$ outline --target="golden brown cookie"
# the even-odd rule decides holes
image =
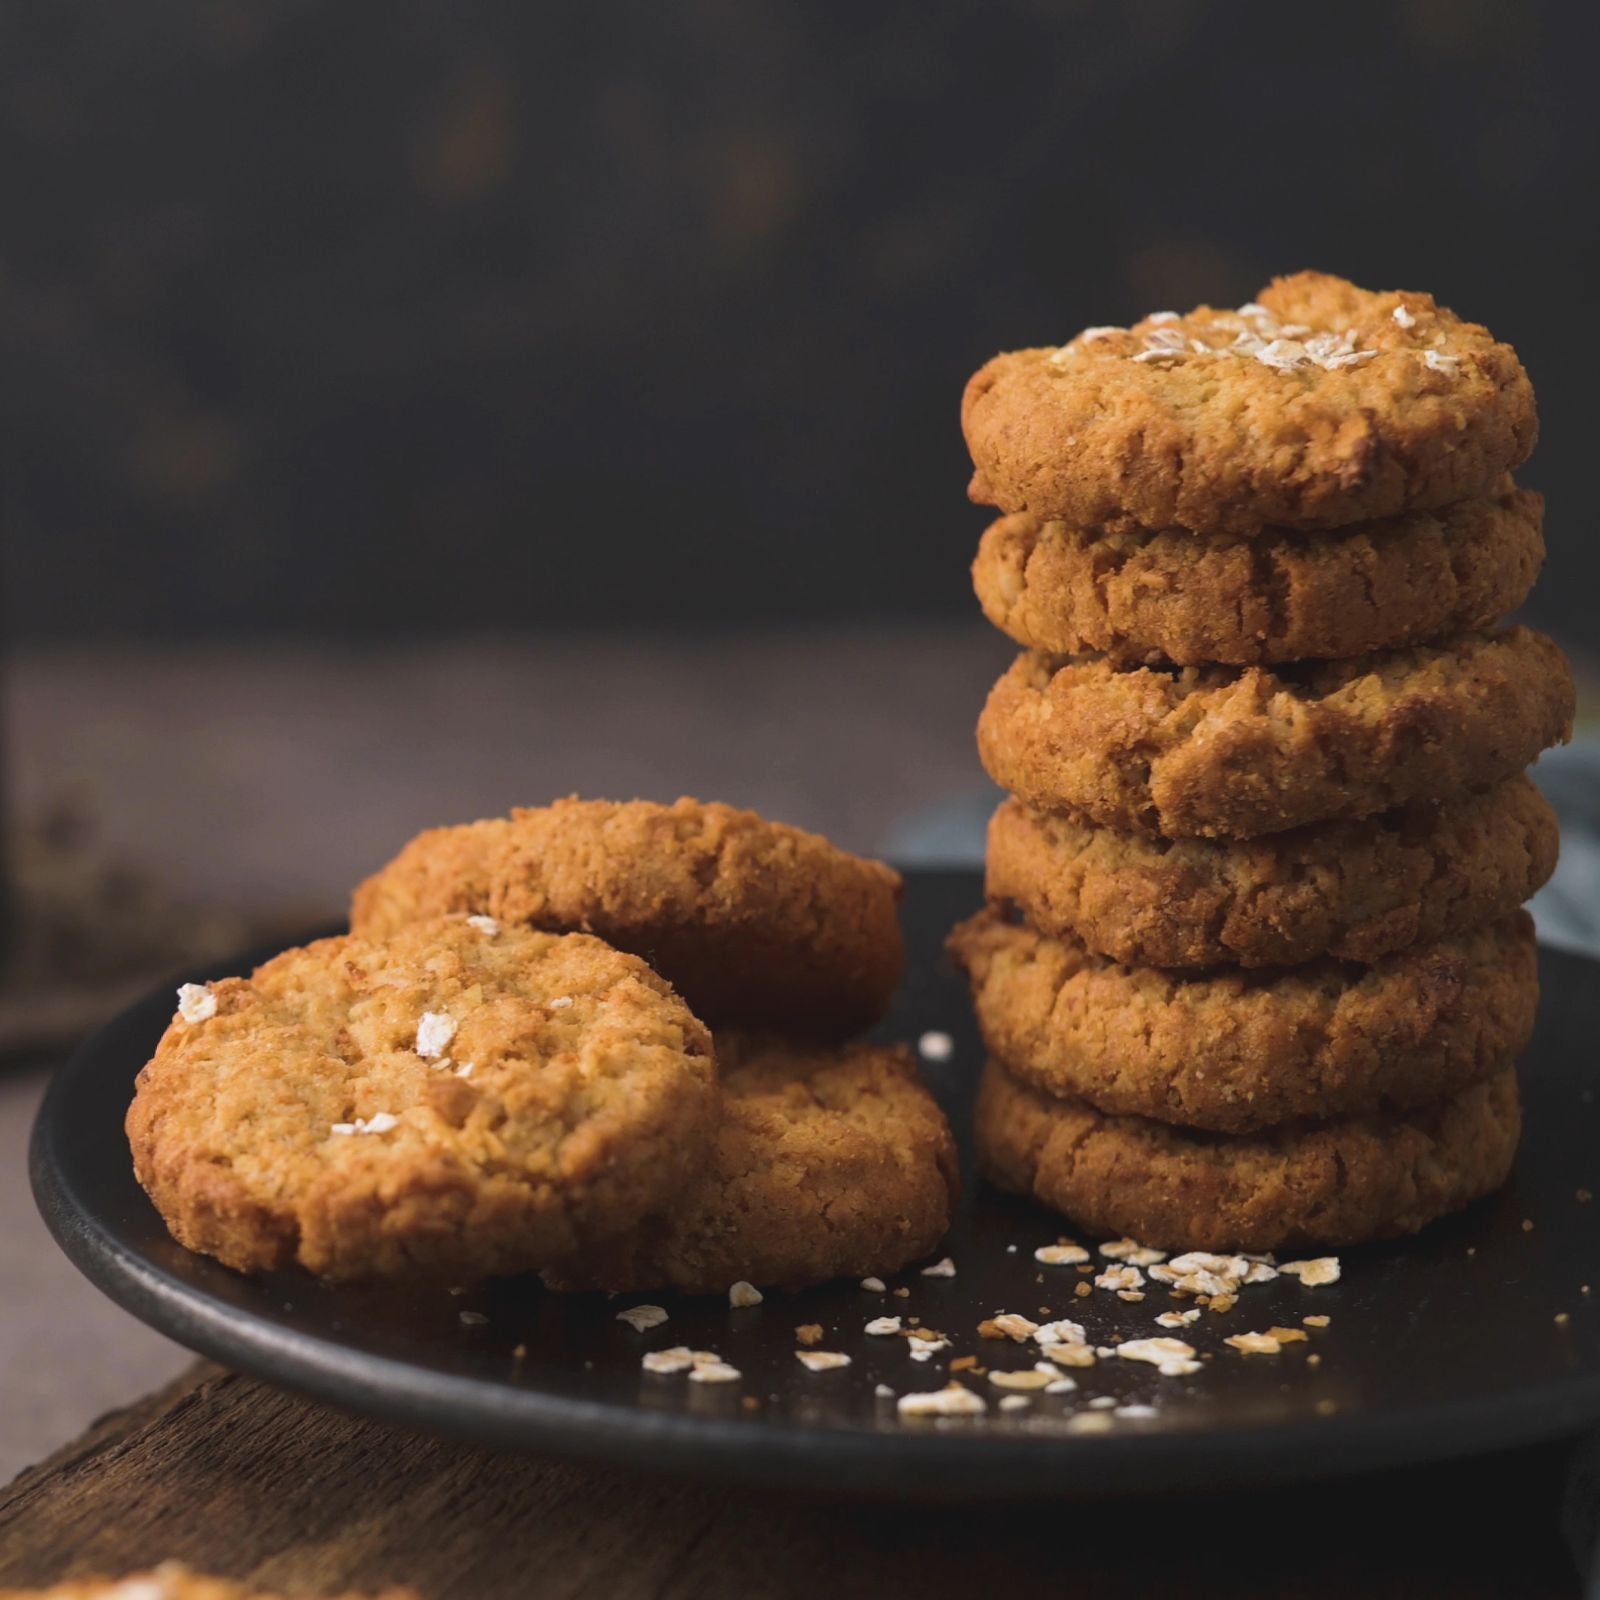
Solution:
[[[719,1033],[717,1043],[723,1070],[724,1115],[714,1150],[694,1186],[660,1219],[608,1247],[593,1250],[545,1275],[553,1287],[724,1293],[736,1282],[795,1288],[836,1278],[892,1273],[932,1251],[947,1230],[958,1184],[957,1156],[948,1125],[906,1048],[871,1045],[824,1052],[768,1038]]]
[[[385,941],[340,936],[283,953],[250,976],[180,990],[180,1009],[140,1078],[126,1122],[138,1177],[179,1242],[247,1272],[299,1264],[327,1278],[444,1278],[453,1283],[536,1269],[611,1237],[675,1199],[709,1152],[719,1109],[712,1039],[682,1001],[645,963],[585,935],[558,936],[457,916],[406,925]]]
[[[1358,818],[1418,800],[1435,800],[1498,782],[1530,764],[1545,747],[1569,739],[1575,694],[1570,669],[1561,649],[1543,635],[1519,626],[1497,634],[1465,634],[1447,642],[1345,661],[1266,668],[1120,668],[1102,657],[1057,657],[1025,652],[994,686],[979,722],[978,743],[984,766],[999,785],[1040,809],[1076,809],[1105,826],[1169,836],[1254,837],[1332,818]]]
[[[1233,312],[1203,306],[1188,314],[1155,313],[1128,329],[1089,329],[1061,348],[1030,349],[997,356],[970,379],[963,400],[963,427],[976,471],[969,492],[975,501],[1080,527],[1138,527],[1252,535],[1269,526],[1317,530],[1478,497],[1529,455],[1538,437],[1533,389],[1513,349],[1420,293],[1368,292],[1336,277],[1308,272],[1275,280],[1254,303]]]
[[[1325,955],[1365,962],[1506,916],[1538,890],[1553,872],[1559,845],[1555,811],[1526,776],[1520,773],[1489,790],[1436,804],[1421,803],[1360,820],[1327,822],[1251,840],[1161,839],[1099,826],[1077,814],[1038,812],[1011,798],[1002,803],[989,824],[985,886],[991,901],[1012,903],[1040,933],[1079,939],[1092,950],[1126,964],[1181,968],[1237,963],[1248,967],[1299,964]]]
[[[970,976],[978,1021],[990,1054],[1019,1079],[1047,1093],[1081,1100],[1098,1110],[1237,1135],[1304,1118],[1407,1109],[1431,1103],[1508,1069],[1531,1037],[1539,990],[1532,921],[1521,911],[1488,927],[1395,955],[1369,967],[1330,961],[1254,973],[1226,967],[1188,974],[1115,964],[1072,941],[1046,938],[989,910],[960,925],[950,937],[951,951]]]
[[[1257,538],[1194,534],[1185,530],[1109,532],[1018,514],[1002,518],[985,531],[973,569],[975,590],[990,622],[1026,647],[1063,654],[1103,652],[1119,662],[1250,664],[1351,657],[1488,626],[1524,602],[1538,575],[1544,554],[1541,495],[1512,489],[1508,480],[1498,495],[1320,533],[1265,531]]]
[[[229,1580],[203,1575],[175,1562],[167,1562],[151,1570],[131,1574],[119,1579],[97,1578],[72,1579],[43,1589],[0,1589],[0,1600],[276,1600],[271,1594]],[[408,1588],[388,1588],[372,1596],[372,1600],[419,1600],[415,1591]],[[359,1600],[355,1594],[348,1594],[341,1600]]]
[[[991,1062],[981,1082],[976,1113],[978,1149],[987,1177],[1004,1189],[1032,1197],[1095,1234],[1132,1237],[1157,1248],[1264,1251],[1313,1245],[1342,1246],[1409,1233],[1499,1187],[1510,1173],[1520,1135],[1521,1117],[1514,1071],[1507,1071],[1431,1108],[1395,1117],[1349,1118],[1250,1137],[1210,1136],[1135,1117],[1107,1116],[1081,1104],[1042,1096]]]
[[[724,805],[681,798],[675,805],[586,801],[573,798],[499,819],[425,832],[357,890],[352,911],[353,931],[379,937],[410,920],[449,911],[486,912],[509,924],[591,932],[650,961],[708,1022],[752,1026],[817,1038],[841,1038],[874,1024],[886,1010],[903,968],[903,941],[897,912],[903,883],[892,868],[842,851],[822,837]]]

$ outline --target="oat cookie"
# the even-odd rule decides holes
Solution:
[[[77,1578],[42,1589],[0,1589],[0,1600],[276,1600],[271,1594],[229,1580],[203,1575],[175,1562],[166,1562],[155,1568],[116,1579],[102,1578]],[[408,1588],[388,1588],[372,1596],[370,1600],[420,1600],[415,1591]],[[345,1595],[342,1600],[359,1600],[355,1595]]]
[[[849,854],[819,836],[724,805],[683,799],[672,805],[572,800],[497,819],[424,832],[356,891],[351,922],[355,932],[378,937],[415,918],[452,910],[487,913],[510,925],[588,931],[651,962],[708,1022],[740,1024],[819,1038],[843,1038],[880,1020],[899,980],[904,958],[898,911],[902,879],[886,865]]]
[[[1110,1116],[1029,1089],[991,1062],[979,1087],[977,1143],[986,1174],[1000,1187],[1036,1199],[1096,1234],[1133,1237],[1157,1248],[1265,1251],[1313,1245],[1342,1246],[1409,1233],[1499,1187],[1510,1173],[1520,1135],[1521,1116],[1514,1071],[1507,1071],[1431,1108],[1395,1117],[1349,1118],[1245,1138],[1189,1132],[1136,1117]]]
[[[1252,840],[1162,839],[1101,827],[1076,814],[1038,812],[1011,798],[1002,803],[989,824],[985,885],[991,901],[1012,903],[1040,933],[1080,939],[1089,949],[1130,965],[1183,968],[1235,963],[1249,967],[1299,964],[1327,955],[1363,963],[1507,916],[1546,883],[1557,861],[1558,825],[1554,810],[1528,778],[1520,773],[1489,790],[1436,804],[1422,803],[1356,821],[1325,822]]]
[[[1543,635],[1519,626],[1500,633],[1469,633],[1443,643],[1337,662],[1311,662],[1277,668],[1119,668],[1104,658],[1023,654],[994,687],[980,719],[977,738],[984,767],[1000,786],[1041,809],[1077,809],[1102,825],[1168,836],[1254,837],[1328,819],[1362,817],[1414,801],[1439,799],[1497,782],[1530,764],[1545,747],[1569,739],[1575,696],[1570,669],[1561,649]]]
[[[1194,534],[1186,530],[1109,532],[1018,514],[999,519],[984,534],[973,570],[974,586],[989,621],[1026,647],[1064,654],[1103,652],[1119,662],[1251,664],[1350,657],[1488,626],[1524,602],[1543,562],[1542,496],[1510,487],[1509,479],[1497,495],[1316,534],[1268,530],[1256,538]]]
[[[127,1122],[137,1176],[179,1242],[247,1272],[299,1264],[326,1278],[444,1278],[452,1283],[536,1269],[615,1235],[676,1198],[710,1150],[719,1107],[712,1039],[681,999],[643,962],[586,935],[559,936],[454,917],[408,924],[383,942],[346,935],[287,952],[245,977],[183,990],[179,1011],[140,1077]]]
[[[832,1052],[724,1031],[716,1039],[723,1067],[724,1117],[713,1152],[696,1182],[663,1217],[622,1240],[584,1255],[545,1275],[554,1287],[723,1293],[736,1281],[793,1288],[841,1277],[890,1274],[931,1252],[947,1230],[958,1183],[957,1153],[945,1117],[925,1085],[905,1048],[862,1044]]]
[[[997,355],[968,382],[961,419],[976,471],[969,492],[975,501],[1080,527],[1147,528],[1253,535],[1268,526],[1317,530],[1478,497],[1530,454],[1538,433],[1533,388],[1513,349],[1420,293],[1366,291],[1336,277],[1307,272],[1273,281],[1256,302],[1232,312],[1203,306],[1184,316],[1160,311],[1128,329],[1090,329],[1063,346]]]
[[[1018,1079],[1050,1094],[1078,1099],[1105,1113],[1135,1115],[1199,1129],[1241,1134],[1299,1119],[1404,1109],[1429,1104],[1507,1069],[1528,1043],[1539,998],[1532,920],[1522,911],[1488,927],[1395,955],[1369,967],[1323,960],[1297,968],[1254,972],[1224,967],[1187,974],[1122,965],[1092,954],[1076,941],[1049,939],[990,910],[960,925],[950,937],[951,952],[970,975],[978,1021],[989,1050]]]

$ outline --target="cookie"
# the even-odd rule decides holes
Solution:
[[[945,1118],[905,1048],[864,1044],[827,1052],[772,1038],[720,1033],[716,1041],[723,1068],[724,1113],[714,1149],[694,1184],[664,1217],[610,1246],[593,1251],[545,1275],[553,1287],[723,1294],[737,1281],[793,1289],[834,1279],[889,1274],[930,1253],[947,1230],[958,1185],[957,1153]]]
[[[126,1123],[137,1175],[178,1242],[244,1271],[276,1269],[296,1261],[322,1277],[469,1280],[536,1269],[619,1233],[676,1198],[710,1149],[719,1108],[712,1038],[679,997],[643,962],[586,935],[558,936],[452,916],[401,927],[386,941],[341,936],[283,953],[250,976],[180,990],[180,1009],[142,1073]]]
[[[1061,657],[1025,652],[993,688],[980,719],[977,739],[984,766],[997,784],[1038,808],[1078,810],[1104,826],[1168,836],[1253,837],[1327,819],[1362,817],[1414,801],[1439,799],[1498,782],[1530,764],[1545,747],[1569,739],[1575,694],[1570,669],[1561,649],[1542,634],[1520,627],[1501,632],[1464,634],[1448,642],[1338,662],[1311,662],[1277,668],[1120,668],[1103,657]]]
[[[351,915],[354,932],[378,937],[415,918],[451,911],[485,912],[510,925],[588,931],[648,960],[708,1023],[751,1026],[816,1038],[840,1039],[874,1024],[885,1013],[904,966],[898,911],[903,881],[889,866],[846,853],[822,837],[721,804],[682,799],[673,805],[584,801],[573,798],[499,819],[425,832],[357,890]]]
[[[1132,1237],[1157,1248],[1266,1251],[1313,1245],[1341,1246],[1407,1234],[1501,1186],[1510,1172],[1520,1135],[1521,1116],[1514,1071],[1507,1071],[1438,1105],[1402,1116],[1340,1119],[1242,1139],[1191,1132],[1136,1117],[1108,1116],[1081,1104],[1042,1096],[991,1062],[981,1082],[976,1113],[978,1147],[985,1172],[1000,1188],[1031,1197],[1098,1235]]]
[[[1017,1078],[1051,1094],[1082,1100],[1095,1109],[1225,1133],[1246,1133],[1299,1119],[1412,1108],[1435,1101],[1509,1068],[1531,1037],[1539,990],[1532,921],[1522,911],[1487,927],[1361,966],[1324,960],[1296,968],[1255,972],[1226,967],[1190,974],[1126,966],[1092,954],[1076,941],[1051,939],[987,910],[959,926],[950,938],[950,951],[971,977],[975,1009],[987,1048]]]
[[[45,1589],[0,1589],[0,1600],[276,1600],[271,1594],[229,1580],[203,1575],[175,1562],[167,1562],[154,1569],[115,1579],[90,1577],[68,1580]],[[408,1588],[385,1588],[371,1600],[419,1600],[416,1591]],[[344,1596],[342,1600],[359,1600],[354,1594]]]
[[[1527,458],[1537,439],[1533,387],[1513,349],[1420,293],[1368,292],[1338,278],[1310,272],[1276,280],[1251,304],[1232,312],[1203,306],[1185,316],[1160,311],[1128,329],[1091,328],[1063,346],[999,354],[969,380],[962,405],[963,428],[976,471],[969,492],[976,502],[1081,527],[1183,529],[1251,536],[1268,527],[1323,529],[1474,498]]]
[[[1119,662],[1255,664],[1350,657],[1489,626],[1525,601],[1543,562],[1542,496],[1510,487],[1496,495],[1318,534],[1269,530],[1254,539],[1177,531],[1116,533],[1018,514],[997,520],[984,534],[973,570],[974,587],[989,621],[1025,647],[1063,654],[1103,652]]]
[[[1300,964],[1323,956],[1365,962],[1504,917],[1535,893],[1553,873],[1559,848],[1555,810],[1521,773],[1486,791],[1435,804],[1421,803],[1356,821],[1325,822],[1252,840],[1156,839],[1099,826],[1076,814],[1038,812],[1011,798],[1001,804],[989,824],[985,891],[994,902],[1011,903],[1040,933],[1079,939],[1092,951],[1130,965],[1185,968],[1231,963],[1251,967]]]

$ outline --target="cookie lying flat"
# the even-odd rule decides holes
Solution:
[[[117,1579],[89,1578],[74,1579],[43,1589],[0,1589],[0,1600],[275,1600],[270,1594],[228,1580],[203,1575],[170,1561],[154,1569]],[[419,1600],[414,1590],[407,1588],[388,1588],[373,1596],[371,1600]],[[345,1595],[342,1600],[359,1600],[355,1595]]]
[[[1538,433],[1533,389],[1513,349],[1421,294],[1366,291],[1335,277],[1309,272],[1273,281],[1256,303],[1235,312],[1202,307],[1184,317],[1159,312],[1128,329],[1090,329],[1059,349],[1032,349],[996,356],[970,380],[963,399],[963,427],[976,470],[969,491],[974,501],[1083,527],[1186,528],[1198,532],[1252,535],[1269,526],[1317,530],[1478,497],[1530,454]]]
[[[1435,800],[1498,782],[1530,764],[1544,748],[1570,738],[1574,691],[1570,668],[1558,646],[1541,634],[1519,627],[1501,633],[1464,635],[1446,643],[1337,662],[1279,668],[1119,668],[1102,657],[1073,658],[1024,653],[993,688],[978,724],[978,744],[984,767],[1000,786],[1041,809],[1076,809],[1105,826],[1169,836],[1253,837],[1327,819],[1362,817],[1418,800]]]
[[[1539,994],[1532,920],[1522,911],[1486,928],[1392,956],[1370,967],[1324,961],[1286,970],[1249,973],[1228,967],[1190,975],[1124,966],[985,911],[959,926],[949,939],[952,953],[971,977],[976,1014],[988,1049],[1016,1077],[1047,1093],[1081,1100],[1105,1113],[1136,1115],[1201,1129],[1240,1134],[1298,1119],[1410,1108],[1430,1103],[1509,1068],[1530,1038]]]
[[[1542,496],[1508,487],[1497,496],[1312,535],[1271,530],[1255,538],[1197,535],[1187,531],[1110,533],[1021,514],[1001,518],[985,532],[973,570],[974,586],[989,621],[1026,647],[1063,654],[1102,652],[1121,662],[1248,664],[1351,657],[1488,626],[1524,602],[1543,562]]]
[[[946,1120],[906,1049],[862,1044],[837,1052],[813,1051],[774,1039],[718,1034],[723,1069],[724,1116],[714,1150],[697,1181],[663,1219],[608,1248],[596,1249],[546,1275],[554,1287],[723,1293],[737,1281],[794,1288],[842,1277],[886,1275],[931,1252],[947,1230],[958,1183],[957,1153]]]
[[[245,978],[182,990],[180,1010],[142,1074],[126,1121],[137,1175],[179,1242],[246,1272],[297,1262],[326,1278],[444,1278],[453,1283],[535,1269],[615,1235],[676,1197],[709,1150],[719,1108],[711,1037],[679,997],[644,963],[585,935],[556,936],[455,917],[408,925],[383,942],[341,936],[284,953]]]
[[[902,879],[884,864],[848,854],[816,835],[723,805],[683,799],[673,805],[567,800],[500,819],[424,832],[356,891],[351,924],[357,933],[380,936],[413,919],[449,911],[483,912],[511,925],[589,931],[650,961],[708,1022],[740,1024],[820,1038],[843,1038],[880,1020],[899,980],[904,959],[898,909]]]
[[[1356,821],[1327,822],[1251,840],[1163,839],[1101,827],[1075,814],[1038,812],[1011,798],[1002,803],[989,824],[985,887],[990,900],[1014,904],[1030,924],[1044,934],[1079,939],[1093,951],[1131,965],[1182,968],[1234,963],[1246,966],[1295,965],[1326,955],[1363,962],[1505,917],[1535,893],[1555,870],[1559,831],[1555,811],[1526,776],[1520,774],[1482,793],[1437,804],[1419,804]]]
[[[1341,1246],[1410,1233],[1500,1187],[1510,1172],[1520,1135],[1521,1115],[1514,1072],[1508,1071],[1434,1107],[1401,1117],[1343,1119],[1255,1137],[1233,1138],[1188,1132],[1139,1118],[1106,1116],[1080,1104],[1051,1099],[1021,1084],[991,1062],[981,1082],[976,1113],[978,1146],[985,1173],[1001,1188],[1030,1196],[1097,1234],[1136,1238],[1156,1248],[1264,1251],[1311,1245]]]

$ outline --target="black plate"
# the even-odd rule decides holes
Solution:
[[[1599,1117],[1587,1082],[1600,1022],[1600,967],[1546,950],[1541,1028],[1525,1064],[1528,1139],[1513,1182],[1503,1193],[1405,1243],[1347,1252],[1339,1285],[1307,1290],[1288,1277],[1248,1290],[1232,1314],[1204,1317],[1185,1335],[1213,1358],[1192,1378],[1163,1378],[1150,1367],[1110,1359],[1079,1373],[1080,1391],[1001,1414],[998,1391],[973,1380],[992,1402],[986,1418],[907,1423],[873,1391],[939,1388],[949,1358],[973,1351],[991,1365],[1027,1365],[1024,1349],[978,1340],[977,1321],[1000,1310],[1073,1316],[1097,1338],[1155,1333],[1154,1314],[1171,1304],[1163,1291],[1134,1306],[1102,1291],[1074,1300],[1072,1270],[1038,1268],[1031,1253],[1065,1225],[973,1183],[948,1248],[959,1269],[953,1280],[902,1274],[906,1300],[838,1284],[735,1312],[719,1302],[664,1299],[672,1320],[644,1336],[615,1321],[616,1302],[545,1294],[535,1282],[507,1281],[467,1296],[326,1288],[298,1273],[249,1280],[174,1245],[133,1179],[121,1124],[134,1077],[173,1011],[166,988],[99,1033],[61,1070],[41,1110],[32,1145],[32,1179],[43,1214],[67,1254],[101,1289],[140,1318],[208,1357],[355,1410],[500,1445],[777,1483],[910,1495],[997,1496],[1217,1487],[1433,1459],[1574,1432],[1600,1419],[1600,1207],[1579,1201],[1579,1188],[1600,1189]],[[888,1031],[907,1038],[940,1029],[955,1039],[953,1058],[928,1070],[962,1127],[979,1056],[967,998],[940,955],[944,932],[980,899],[974,874],[913,874],[906,903],[913,972]],[[742,1384],[702,1385],[641,1372],[641,1351],[676,1344],[718,1350],[745,1375]],[[885,1313],[916,1315],[953,1336],[953,1349],[929,1364],[911,1363],[902,1340],[863,1337],[864,1320]],[[1332,1325],[1276,1357],[1243,1357],[1222,1346],[1224,1334],[1299,1322],[1306,1313],[1329,1313]],[[853,1355],[850,1368],[812,1375],[795,1360],[794,1327],[822,1322],[827,1346]],[[1157,1406],[1154,1419],[1110,1417],[1103,1434],[1068,1431],[1097,1395]]]

